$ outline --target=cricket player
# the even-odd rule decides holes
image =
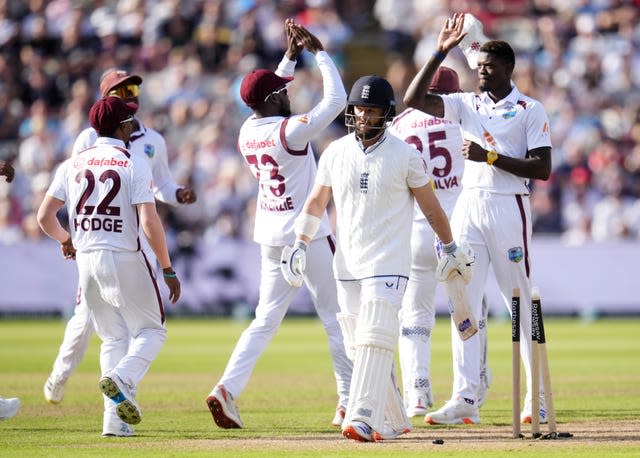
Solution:
[[[410,270],[411,255],[410,240],[415,199],[443,244],[443,256],[437,268],[437,277],[444,280],[456,269],[468,280],[471,274],[467,257],[453,240],[447,218],[434,193],[425,162],[416,149],[386,131],[395,114],[394,92],[388,81],[378,76],[363,76],[355,82],[348,97],[345,119],[349,134],[331,143],[321,155],[314,187],[295,223],[296,241],[288,257],[282,260],[283,275],[294,285],[305,275],[307,251],[321,225],[321,218],[332,196],[336,209],[337,244],[333,267],[338,290],[340,316],[347,352],[354,361],[348,407],[341,433],[348,439],[366,442],[395,437],[411,429],[394,376],[393,361],[399,333],[398,315]]]
[[[158,200],[171,205],[190,204],[196,201],[196,194],[193,189],[176,184],[169,170],[166,144],[161,134],[149,127],[144,125],[140,119],[134,118],[133,124],[134,128],[127,145],[130,153],[145,159],[151,168],[152,172],[154,197]],[[44,396],[47,401],[54,404],[60,403],[63,399],[66,382],[83,357],[94,331],[87,305],[80,301],[76,305],[72,316],[67,323],[63,340],[53,365],[52,371],[44,385]],[[116,96],[128,103],[138,104],[139,88],[143,81],[141,77],[120,69],[110,69],[103,74],[100,83],[100,92],[102,96]],[[98,135],[91,126],[80,133],[73,146],[72,157],[76,156],[94,144]],[[151,266],[156,270],[157,262],[145,238],[141,237],[142,248]]]
[[[132,425],[141,422],[141,413],[134,397],[139,383],[166,340],[165,316],[154,271],[141,249],[140,226],[162,268],[164,280],[169,288],[171,302],[177,301],[180,295],[180,283],[171,266],[162,224],[156,211],[151,171],[145,159],[128,152],[125,146],[134,129],[135,104],[128,104],[118,97],[108,96],[97,101],[89,111],[90,123],[99,136],[94,145],[60,165],[38,211],[38,222],[45,233],[60,243],[64,258],[76,258],[79,275],[79,295],[90,311],[96,331],[102,341],[100,359],[102,376],[98,385],[104,395],[103,436],[133,436]],[[64,229],[55,214],[64,204],[68,210],[70,233]]]
[[[415,205],[411,239],[412,257],[411,270],[400,314],[399,358],[403,382],[405,406],[409,417],[426,414],[433,401],[429,372],[431,356],[431,334],[435,324],[435,296],[437,284],[435,273],[438,261],[435,248],[435,234],[420,208]],[[464,170],[464,159],[462,155],[462,134],[458,124],[429,115],[412,108],[408,108],[393,119],[389,132],[418,149],[427,164],[434,186],[434,191],[445,213],[450,216],[462,187],[462,177]],[[452,69],[442,66],[434,76],[428,89],[433,93],[460,93],[458,74]]]
[[[347,405],[352,365],[345,352],[342,333],[336,317],[339,310],[331,268],[335,245],[326,213],[320,213],[320,227],[315,237],[309,244],[309,265],[304,277],[294,286],[287,283],[280,272],[280,262],[283,249],[294,242],[294,220],[300,212],[315,179],[316,163],[310,141],[329,125],[345,107],[346,95],[338,70],[318,39],[304,28],[287,19],[284,25],[289,46],[275,73],[268,70],[255,70],[244,77],[241,86],[241,98],[255,112],[242,126],[239,134],[238,147],[259,183],[256,210],[254,240],[261,245],[261,273],[259,301],[255,311],[255,318],[239,339],[222,376],[213,388],[206,400],[216,425],[222,428],[239,428],[244,427],[235,402],[243,391],[259,357],[275,334],[301,284],[304,280],[328,337],[337,386],[338,404],[332,423],[336,428],[341,426]],[[297,57],[305,48],[314,55],[323,80],[323,98],[308,113],[292,116],[287,86],[292,80]]]
[[[447,19],[438,37],[438,49],[418,73],[407,90],[404,100],[407,105],[433,115],[460,123],[463,131],[463,154],[466,160],[463,187],[450,221],[456,238],[469,244],[475,252],[474,276],[467,289],[474,317],[479,321],[489,264],[493,269],[508,311],[513,288],[519,288],[521,296],[521,336],[531,336],[530,283],[531,260],[530,253],[532,227],[528,185],[530,179],[548,180],[551,170],[551,144],[548,118],[540,102],[521,93],[511,80],[516,60],[513,50],[505,41],[488,41],[481,46],[477,61],[480,95],[471,92],[443,95],[429,94],[425,89],[448,52],[460,43],[464,36],[464,14],[455,14]],[[440,409],[426,415],[425,422],[433,424],[480,423],[477,393],[480,385],[481,353],[478,334],[463,342],[453,331],[454,381],[451,399]],[[526,344],[520,347],[527,377],[527,392],[521,422],[531,422],[531,342],[525,338]],[[540,422],[546,422],[545,402],[541,399]]]
[[[430,379],[431,337],[435,322],[435,297],[437,282],[435,275],[438,260],[436,251],[432,249],[436,242],[434,232],[417,205],[415,205],[411,239],[412,249],[412,259],[411,270],[400,314],[399,360],[401,368],[404,392],[404,401],[408,417],[424,415],[433,404],[433,397]],[[462,135],[459,125],[450,121],[441,119],[412,108],[408,108],[394,119],[389,131],[416,148],[425,160],[434,184],[434,191],[449,218],[462,188],[462,179],[464,168],[464,158],[462,154]],[[449,67],[441,66],[436,72],[428,88],[429,92],[436,94],[461,93],[458,74]],[[484,400],[490,383],[490,372],[486,364],[487,358],[486,322],[488,310],[485,306],[482,321],[478,323],[484,357],[481,372],[482,376],[479,399]]]

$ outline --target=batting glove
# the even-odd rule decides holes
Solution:
[[[470,246],[465,243],[458,246],[453,241],[451,244],[442,246],[443,251],[436,270],[436,276],[439,281],[446,281],[452,274],[456,273],[462,276],[466,285],[471,281],[472,275],[472,265],[475,260],[475,254]]]
[[[307,243],[301,240],[297,240],[293,246],[294,247],[284,246],[281,257],[281,270],[285,279],[291,286],[300,287],[303,281],[303,274],[306,267],[306,255]]]

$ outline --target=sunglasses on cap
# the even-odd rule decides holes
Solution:
[[[115,88],[109,91],[107,95],[114,96],[124,99],[135,97],[138,97],[139,93],[139,86],[134,84],[130,84]]]
[[[284,92],[286,96],[287,92],[287,88],[288,87],[284,86],[283,87],[279,89],[272,92],[265,97],[264,102],[265,102],[273,95],[280,94],[278,93]]]

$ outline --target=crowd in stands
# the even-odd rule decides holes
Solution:
[[[398,93],[398,103],[415,72],[435,50],[436,37],[446,17],[456,10],[470,12],[483,22],[487,37],[509,40],[518,55],[514,80],[520,91],[542,101],[550,118],[553,138],[553,174],[549,181],[531,183],[535,234],[559,234],[569,243],[640,238],[640,3],[636,0],[249,0],[0,0],[0,158],[11,160],[16,168],[16,178],[10,186],[0,179],[0,244],[41,237],[34,214],[58,164],[68,157],[77,134],[88,125],[87,114],[98,93],[100,74],[115,66],[143,76],[138,116],[165,136],[175,181],[193,186],[199,195],[197,204],[162,210],[174,244],[187,250],[196,240],[251,239],[256,185],[235,146],[240,124],[250,113],[239,98],[239,83],[244,74],[257,67],[276,68],[286,47],[282,24],[290,16],[316,34],[341,67],[347,89],[360,74],[383,71]],[[291,88],[293,112],[304,112],[320,98],[322,88],[318,72],[303,53]],[[464,90],[475,90],[476,77],[460,53],[452,52],[444,63],[459,72]],[[315,146],[316,151],[346,131],[339,118]]]

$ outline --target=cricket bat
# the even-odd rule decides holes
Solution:
[[[449,299],[448,304],[451,316],[460,337],[463,341],[468,339],[478,332],[478,328],[477,323],[471,311],[470,305],[464,281],[462,277],[457,271],[453,271],[444,283],[446,293]]]
[[[539,352],[540,367],[544,389],[544,395],[547,412],[548,429],[550,433],[557,433],[557,429],[555,411],[553,401],[551,382],[546,343],[540,294],[539,289],[534,287],[532,290],[532,309],[536,311],[531,313],[536,315],[538,319],[537,334],[537,345]]]
[[[512,428],[513,438],[520,438],[521,433],[520,420],[520,376],[521,372],[520,365],[520,295],[519,288],[514,288],[513,291],[511,306],[512,330]]]

